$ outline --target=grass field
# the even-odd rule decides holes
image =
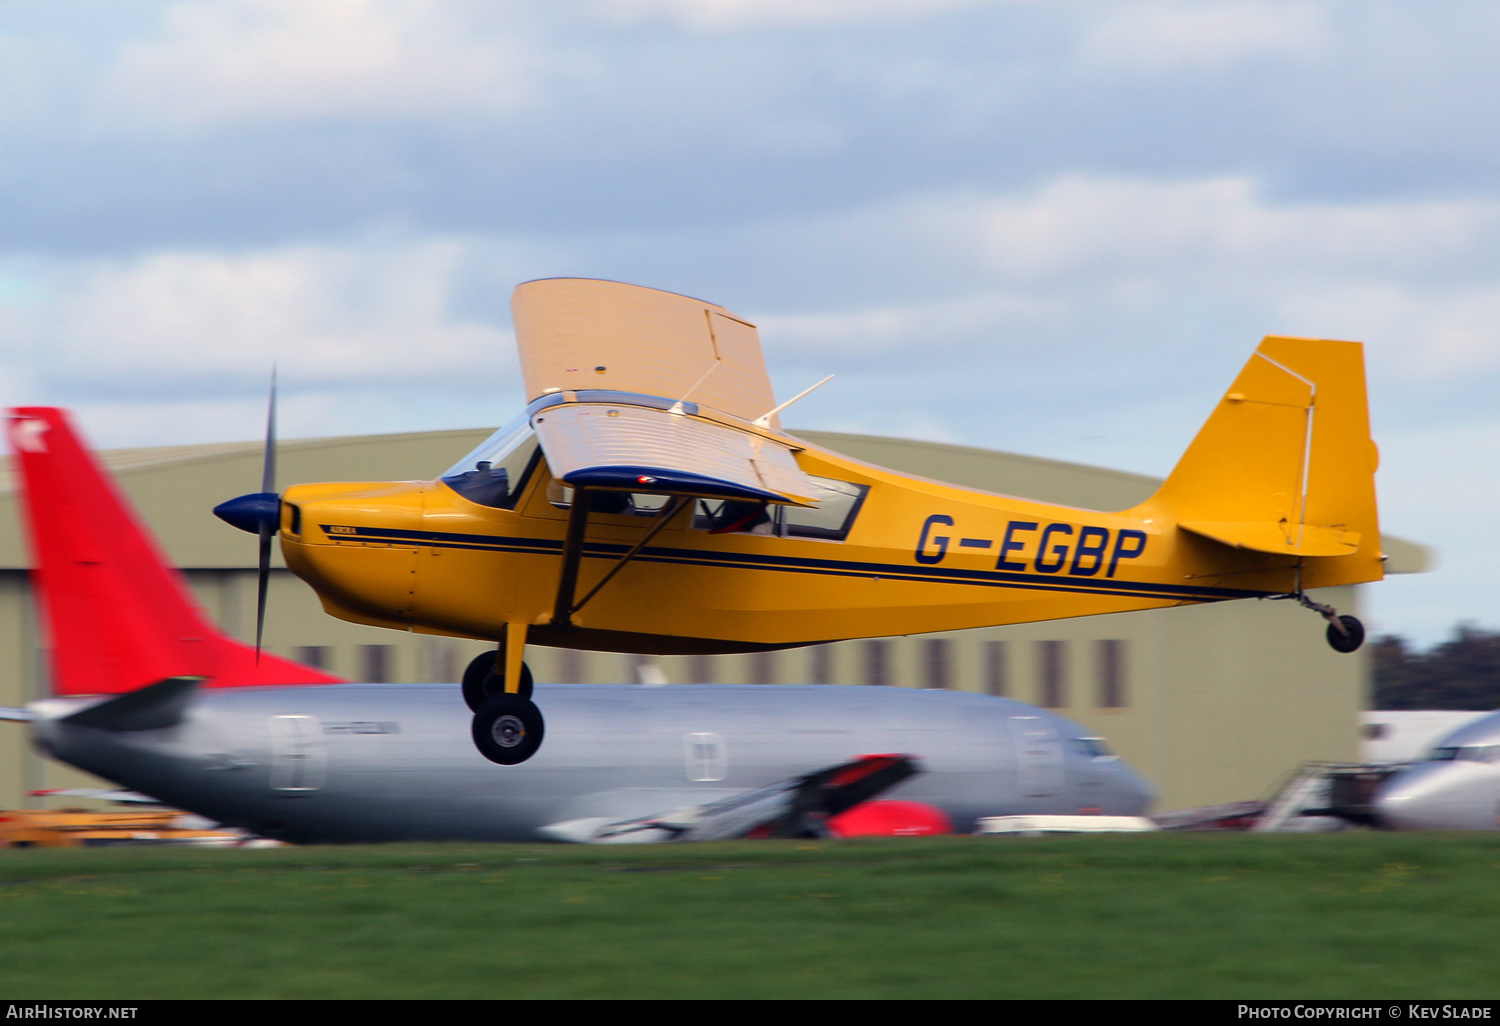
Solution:
[[[1349,833],[1328,835],[1166,835],[1029,839],[949,838],[830,842],[747,842],[638,848],[446,844],[244,850],[126,849],[0,851],[0,995],[7,998],[328,997],[450,998],[583,997],[1204,997],[1495,998],[1500,991],[1500,836]]]

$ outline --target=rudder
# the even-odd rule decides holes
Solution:
[[[50,645],[54,694],[121,694],[171,677],[206,677],[210,687],[340,683],[343,679],[264,652],[256,661],[254,649],[224,634],[207,618],[153,539],[74,432],[64,411],[53,408],[10,409],[9,436],[23,482],[34,579]]]
[[[1383,576],[1374,479],[1379,454],[1370,436],[1362,345],[1354,342],[1270,336],[1262,341],[1153,500],[1171,513],[1181,528],[1236,548],[1293,556],[1307,568],[1304,584],[1309,587],[1377,580]]]

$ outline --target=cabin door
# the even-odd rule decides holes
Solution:
[[[1054,725],[1049,720],[1039,716],[1013,716],[1008,719],[1016,753],[1018,792],[1025,797],[1046,797],[1058,794],[1062,790],[1064,771],[1062,745]]]
[[[278,715],[269,718],[272,758],[270,785],[273,790],[289,794],[306,793],[318,790],[325,782],[327,770],[327,746],[322,724],[317,717],[309,715]]]

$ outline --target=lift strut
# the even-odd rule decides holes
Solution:
[[[589,511],[588,499],[585,490],[575,490],[564,545],[562,571],[551,624],[557,627],[570,627],[572,615],[581,609],[629,562],[660,532],[691,499],[687,496],[675,495],[656,515],[650,528],[623,556],[619,558],[604,576],[580,601],[574,602]]]

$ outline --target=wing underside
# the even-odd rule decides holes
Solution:
[[[574,487],[624,488],[629,490],[718,496],[777,502],[805,503],[819,493],[813,481],[797,466],[791,446],[765,436],[670,411],[624,404],[613,405],[585,403],[552,407],[538,414],[532,421],[553,476]]]

